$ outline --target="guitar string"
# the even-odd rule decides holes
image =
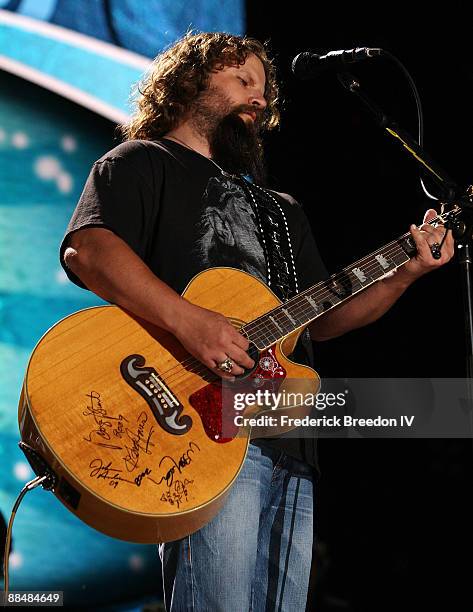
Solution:
[[[172,375],[162,379],[168,382],[172,382],[175,384],[179,382],[179,378],[185,378],[187,374],[186,375],[187,370],[197,374],[202,374],[206,373],[211,374],[213,379],[218,380],[218,376],[214,374],[212,370],[200,362],[199,360],[194,358],[190,359],[187,359],[188,364],[187,368],[180,366],[186,366],[185,361],[180,362],[168,371],[179,370]],[[275,339],[271,339],[268,345],[268,347],[282,339],[283,337]],[[304,314],[307,312],[313,314],[313,311],[306,309],[301,310]],[[360,287],[356,292],[361,291],[364,287],[360,285]],[[300,312],[296,316],[300,317],[301,313]],[[301,323],[300,328],[305,324]],[[294,328],[291,332],[295,331]],[[196,365],[198,369],[195,369]],[[309,317],[309,319],[313,317]]]
[[[326,282],[336,282],[346,276],[353,268],[349,266],[338,273],[326,280],[322,282],[323,286],[318,290],[314,290],[314,286],[303,291],[292,298],[295,302],[299,298],[303,299],[308,293],[313,298],[320,300],[327,297],[333,298],[333,292],[325,288]],[[188,357],[162,373],[161,376],[166,383],[175,377],[169,373],[176,369],[185,376],[185,372],[181,371],[187,367],[199,364],[202,366],[199,371],[194,373],[200,373],[207,371],[214,374],[212,370],[193,357]],[[403,249],[398,243],[402,240],[410,236],[409,232],[359,260],[360,265],[364,259],[372,258],[377,254],[382,254],[389,257],[394,253],[406,255]],[[247,327],[252,326],[251,331],[252,335],[257,334],[262,330],[267,329],[267,323],[260,321],[263,318],[269,316],[271,312],[275,312],[285,304],[280,304],[274,309],[268,312],[251,322],[245,324],[246,329],[245,332],[249,331]],[[307,313],[313,313],[313,309],[308,305],[307,301],[301,301],[301,304],[291,308],[291,310],[297,319],[301,314],[307,317]],[[379,263],[372,263],[366,266],[362,271],[369,276],[372,271],[379,270]],[[439,220],[443,220],[441,215],[439,215],[427,223],[432,224]],[[360,283],[360,290],[364,287],[357,277],[354,281]],[[271,342],[269,347],[280,339],[272,340],[269,338]],[[292,333],[295,329],[288,331],[288,334]],[[299,328],[305,324],[302,322]],[[334,307],[339,304],[333,304]],[[282,314],[276,312],[276,315]],[[315,317],[308,317],[310,319]],[[268,339],[266,337],[265,343]],[[401,266],[395,266],[396,268]],[[376,279],[374,282],[380,279]],[[302,308],[302,310],[296,310]]]
[[[298,327],[301,327],[310,320],[315,318],[313,317],[314,311],[307,303],[303,302],[292,309],[295,317],[299,319],[306,318],[306,321],[301,322]],[[186,376],[185,368],[181,367],[186,365],[185,361],[183,361],[166,372],[166,374],[177,368],[179,371],[172,375],[166,377],[166,381],[171,381],[172,378],[175,384],[179,375]],[[200,364],[197,370],[190,370],[197,374],[202,373],[205,371],[211,372],[213,371],[193,357],[187,360],[189,367],[192,363],[193,366]],[[277,342],[285,336],[274,338],[269,337],[266,333],[265,343],[268,347]],[[356,281],[359,286],[349,295],[353,295],[364,289],[363,285],[357,278]],[[296,330],[298,328],[294,328],[288,331],[288,335]],[[333,294],[327,291],[327,295],[330,295],[333,299]],[[264,328],[267,326],[263,324],[259,326]],[[267,329],[266,329],[266,330],[270,334],[274,333]],[[372,281],[369,286],[370,286],[377,281]],[[364,269],[368,274],[368,267]],[[332,307],[339,305],[332,303]],[[316,296],[317,294],[311,294]],[[343,297],[341,301],[344,301]],[[299,295],[298,297],[303,297]]]
[[[200,363],[199,369],[193,373],[200,374],[207,370],[213,373],[212,370],[193,357],[189,357],[180,361],[171,368],[161,373],[161,376],[164,382],[177,382],[176,377],[181,376],[184,378],[186,375],[186,370]],[[297,318],[302,314],[309,312],[314,312],[306,301],[305,301],[296,308],[292,307],[291,310]],[[251,336],[259,335],[262,330],[269,331],[266,323],[260,321],[255,328],[251,329]],[[324,289],[319,295],[317,291],[311,294],[315,299],[320,299],[320,296],[324,295],[324,297],[331,296],[333,299],[333,293]],[[307,290],[294,297],[303,299]],[[278,339],[271,340],[269,346],[278,341]],[[258,338],[263,340],[266,346],[268,338]],[[255,321],[245,325],[245,327],[258,321],[256,318]],[[279,305],[275,308],[279,309],[283,305]],[[175,374],[170,373],[177,369]],[[264,317],[269,315],[269,313],[265,313]],[[288,334],[295,330],[291,329]]]
[[[193,357],[189,357],[180,362],[168,370],[162,373],[163,380],[164,380],[164,376],[176,369],[185,376],[185,372],[182,371],[184,366],[198,365],[199,363],[202,367],[196,373],[201,373],[205,371],[211,372],[213,374],[212,370]],[[397,250],[398,254],[406,255],[398,243],[402,239],[409,237],[409,233],[407,233],[378,250],[363,258],[360,262],[370,257],[372,258],[378,251],[384,251],[384,255],[389,256]],[[323,287],[317,291],[311,292],[314,288],[314,286],[296,295],[293,299],[302,298],[307,294],[311,294],[311,296],[320,300],[322,295],[325,297],[329,296],[333,299],[333,292],[327,290]],[[274,312],[284,305],[279,305],[279,306],[244,326],[244,327],[248,328],[248,326],[253,325],[252,334],[260,332],[262,329],[268,331],[267,327],[267,323],[263,322],[258,323],[258,320],[268,316],[272,312]],[[306,316],[308,312],[313,314],[313,309],[310,308],[306,302],[304,302],[294,308],[293,311],[296,317],[298,317],[302,314]],[[336,281],[338,277],[343,277],[346,273],[350,271],[350,267],[348,267],[332,277],[329,281]],[[371,270],[379,270],[378,264],[374,264],[365,267],[364,271],[369,275]],[[270,340],[268,347],[275,343],[283,337],[272,339],[267,337],[266,339],[262,338],[258,338],[265,341],[266,346],[268,339]],[[428,222],[432,224],[441,219],[442,215],[440,215]],[[357,292],[364,287],[358,278],[354,280],[360,284],[360,288],[355,292]],[[166,377],[166,381],[172,380],[170,379],[175,377],[172,375]],[[288,335],[297,329],[297,327],[288,331]],[[296,309],[301,307],[302,305],[304,307],[296,313]],[[327,280],[320,283],[326,285],[328,281]],[[298,327],[302,327],[305,323],[301,323]],[[309,316],[309,320],[314,318],[313,316]],[[387,247],[395,247],[394,249],[390,248],[386,250]],[[256,329],[254,326],[255,322],[257,324]],[[339,304],[333,304],[334,307]]]

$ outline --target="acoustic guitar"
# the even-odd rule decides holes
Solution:
[[[230,268],[211,268],[195,276],[182,294],[188,301],[223,314],[250,340],[250,353],[256,365],[233,384],[224,383],[188,353],[174,336],[116,306],[93,307],[76,312],[54,325],[37,344],[29,360],[19,404],[19,424],[23,450],[36,473],[50,475],[49,488],[70,511],[94,528],[110,536],[138,543],[156,543],[178,539],[197,530],[213,518],[222,506],[245,460],[250,437],[275,434],[273,427],[265,431],[235,424],[234,389],[271,389],[286,397],[296,397],[296,391],[317,393],[321,383],[317,372],[288,358],[303,330],[316,319],[408,261],[416,253],[415,243],[407,233],[341,271],[282,303],[263,282],[244,272]],[[306,405],[287,402],[283,405],[263,407],[266,412],[305,415],[311,410]],[[262,408],[249,404],[238,414],[258,416]],[[442,214],[430,223],[442,221]]]

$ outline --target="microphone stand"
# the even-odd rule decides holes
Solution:
[[[382,128],[393,138],[402,145],[402,150],[410,155],[433,180],[440,189],[443,195],[442,199],[447,205],[460,209],[460,214],[445,223],[445,227],[452,230],[457,247],[457,257],[462,270],[462,288],[466,342],[466,366],[467,386],[467,408],[471,413],[473,406],[473,392],[472,388],[473,374],[473,288],[471,279],[473,260],[473,186],[462,189],[452,181],[436,162],[432,160],[413,138],[392,119],[385,114],[380,107],[363,92],[359,80],[348,72],[338,73],[338,79],[345,89],[354,94],[363,102],[373,115],[377,124]]]

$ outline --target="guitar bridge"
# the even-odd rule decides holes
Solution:
[[[134,354],[125,358],[121,363],[120,367],[121,373],[126,382],[145,399],[158,423],[166,432],[177,435],[187,434],[192,425],[192,418],[187,415],[181,415],[183,407],[153,367],[144,367],[145,359],[142,355]]]

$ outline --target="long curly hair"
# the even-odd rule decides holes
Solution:
[[[152,140],[159,138],[177,126],[200,94],[208,88],[211,72],[229,66],[239,66],[245,62],[249,54],[254,54],[260,59],[264,67],[266,79],[265,94],[267,105],[263,113],[261,124],[261,131],[271,130],[279,125],[280,116],[278,108],[278,98],[279,92],[274,64],[267,53],[266,46],[256,39],[221,33],[189,33],[155,58],[150,69],[135,91],[135,111],[130,121],[118,128],[125,140],[135,139]]]

